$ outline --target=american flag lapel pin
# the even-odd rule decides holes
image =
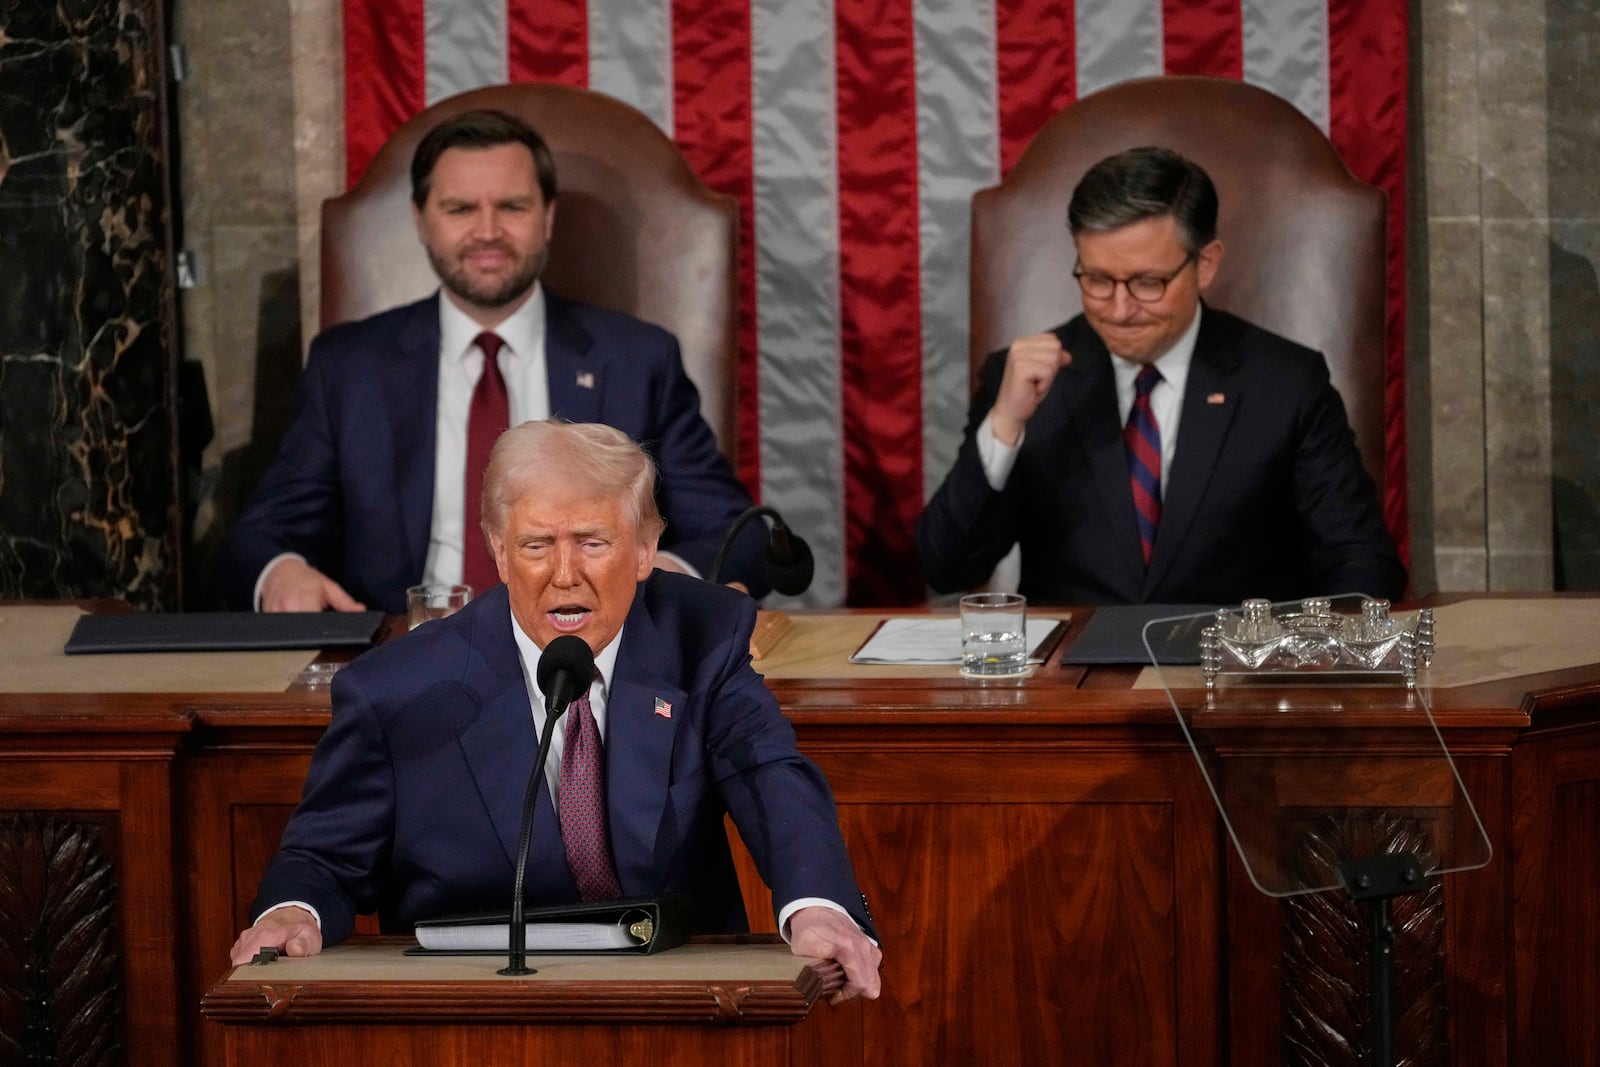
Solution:
[[[588,371],[577,372],[576,379],[576,383],[577,387],[585,389],[593,389],[595,385],[595,381],[593,373]]]
[[[660,697],[656,697],[654,701],[654,714],[666,719],[670,719],[672,711],[672,704]]]
[[[1221,392],[1214,392],[1207,395],[1206,402],[1209,405],[1221,405],[1225,403],[1226,399],[1225,394]]]

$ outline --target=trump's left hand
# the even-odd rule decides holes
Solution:
[[[856,925],[847,915],[830,908],[813,906],[800,909],[789,917],[790,947],[795,955],[837,960],[845,970],[846,984],[830,998],[830,1003],[837,1004],[860,997],[875,999],[879,997],[881,986],[879,968],[882,952]]]

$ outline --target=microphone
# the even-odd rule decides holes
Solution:
[[[711,567],[710,581],[720,582],[722,568],[738,534],[751,520],[764,516],[773,520],[766,555],[768,578],[774,590],[785,595],[794,596],[805,592],[812,582],[815,566],[813,554],[806,541],[790,528],[775,509],[761,504],[747,509],[736,518],[727,531]]]
[[[508,976],[522,976],[536,973],[525,965],[526,943],[524,880],[533,824],[532,820],[538,795],[544,791],[545,765],[552,742],[555,724],[573,700],[587,692],[594,675],[594,653],[582,638],[570,634],[557,637],[545,647],[536,668],[536,682],[545,697],[546,720],[524,797],[508,936],[508,964],[496,973]]]

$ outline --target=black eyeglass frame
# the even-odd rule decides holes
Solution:
[[[1072,273],[1084,295],[1097,300],[1113,299],[1118,284],[1126,288],[1131,298],[1139,303],[1155,303],[1163,298],[1170,283],[1198,258],[1198,252],[1190,252],[1180,264],[1165,276],[1145,273],[1122,278],[1095,271],[1086,271],[1076,262]],[[1089,279],[1111,283],[1102,295],[1091,290]],[[1135,285],[1156,286],[1151,295],[1142,295],[1136,290]]]

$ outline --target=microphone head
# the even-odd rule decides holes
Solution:
[[[768,576],[774,590],[782,595],[795,596],[808,590],[814,576],[814,556],[806,541],[779,520],[775,519],[768,547]]]
[[[536,679],[540,690],[545,696],[548,713],[560,715],[569,704],[588,688],[594,673],[594,655],[587,642],[575,635],[567,634],[556,637],[544,648],[536,668]]]

